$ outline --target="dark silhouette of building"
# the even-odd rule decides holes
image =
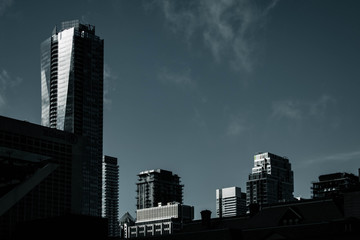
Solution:
[[[8,239],[14,231],[16,225],[21,222],[31,221],[37,219],[42,219],[72,214],[81,214],[82,206],[82,163],[89,157],[85,147],[88,143],[88,139],[82,137],[74,134],[26,122],[0,116],[0,239]]]
[[[246,184],[247,188],[247,206],[254,203],[261,205],[265,205],[280,202],[292,201],[293,199],[294,182],[293,177],[293,172],[291,169],[291,165],[288,159],[268,152],[260,153],[254,156],[254,166]]]
[[[172,172],[161,169],[154,170],[150,170],[141,172],[138,174],[137,191],[137,209],[141,209],[145,208],[156,207],[160,204],[165,205],[170,202],[176,202],[182,204],[183,202],[183,186],[180,182],[180,177]]]
[[[54,28],[52,35],[41,44],[41,83],[42,105],[41,125],[77,134],[89,138],[89,143],[86,147],[90,157],[82,165],[83,173],[82,186],[82,214],[97,216],[101,216],[102,167],[103,145],[103,67],[104,41],[95,34],[95,26],[82,24],[77,20],[72,21],[63,22],[60,29]]]
[[[109,227],[108,231],[109,237],[113,237],[115,238],[120,236],[119,220],[119,169],[118,162],[117,158],[105,155],[103,158],[103,181],[102,204],[103,205],[102,212],[102,217],[107,218]]]
[[[108,228],[107,219],[104,218],[86,215],[69,214],[65,215],[56,217],[52,217],[44,219],[38,219],[26,222],[19,223],[16,228],[16,230],[11,240],[20,240],[29,239],[46,240],[83,239],[97,239],[106,240],[108,235]]]
[[[337,172],[339,173],[335,173],[327,174],[319,176],[319,182],[312,182],[312,198],[320,198],[333,197],[344,193],[344,192],[360,190],[360,186],[359,177],[353,174],[349,173],[343,173]]]

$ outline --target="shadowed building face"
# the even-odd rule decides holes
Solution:
[[[51,37],[45,40],[41,45],[41,83],[42,105],[42,115],[41,119],[42,125],[77,134],[88,138],[90,143],[86,148],[90,155],[88,161],[83,162],[83,214],[101,216],[101,171],[103,143],[103,65],[104,43],[102,39],[95,35],[95,27],[90,25],[85,25],[76,20],[74,21],[63,22],[60,31],[55,27]]]

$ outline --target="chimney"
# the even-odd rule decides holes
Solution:
[[[202,225],[208,228],[210,228],[211,218],[211,211],[209,210],[205,210],[201,211],[201,213]]]
[[[248,206],[249,208],[250,216],[253,216],[257,214],[260,210],[260,205],[257,203],[252,203]]]

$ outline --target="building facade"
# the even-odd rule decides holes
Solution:
[[[241,192],[241,188],[237,187],[228,187],[230,188],[226,188],[218,189],[216,191],[216,211],[217,217],[229,217],[238,216],[246,214],[247,209],[246,206],[246,193]]]
[[[118,215],[119,209],[119,169],[118,162],[117,158],[109,156],[103,155],[102,171],[103,175],[102,207],[102,216],[108,220],[108,233],[109,237],[120,237],[119,220],[119,213]]]
[[[127,238],[149,237],[152,236],[169,235],[179,231],[182,229],[183,224],[192,221],[194,217],[194,207],[180,204],[181,203],[172,202],[174,203],[168,203],[165,205],[159,204],[159,206],[155,207],[140,209],[137,210],[136,213],[137,218],[134,226],[130,226],[127,231],[128,233]]]
[[[87,161],[83,162],[83,170],[82,213],[88,215],[97,216],[101,216],[101,188],[102,182],[101,178],[102,174],[101,168],[103,152],[103,64],[104,43],[102,39],[95,35],[95,26],[82,24],[76,20],[75,21],[62,22],[61,29],[54,28],[52,35],[41,44],[41,82],[42,108],[41,125],[77,134],[89,138],[89,144],[86,149],[90,155]]]
[[[254,166],[246,184],[247,188],[247,198],[246,202],[247,206],[254,203],[261,205],[265,205],[280,202],[292,201],[294,188],[293,172],[291,169],[291,165],[288,158],[279,156],[268,152],[260,153],[254,156]]]
[[[126,238],[130,238],[129,233],[128,231],[130,226],[134,226],[135,224],[135,219],[131,216],[129,212],[127,212],[120,218],[119,223],[120,221],[120,238],[122,239]]]
[[[319,182],[312,182],[312,198],[323,198],[339,196],[345,192],[354,191],[359,191],[360,187],[359,176],[349,173],[343,173],[340,172],[336,173],[327,174],[319,176]]]
[[[9,239],[18,223],[27,222],[38,219],[44,219],[71,214],[81,214],[82,208],[81,189],[82,191],[82,163],[88,156],[85,147],[88,143],[87,139],[74,134],[45,127],[27,122],[4,117],[0,116],[0,213],[0,239]]]
[[[180,181],[180,177],[170,171],[160,169],[150,170],[141,172],[138,174],[137,191],[137,209],[141,209],[155,207],[159,204],[165,205],[169,202],[177,202],[181,204],[183,203],[183,186]]]

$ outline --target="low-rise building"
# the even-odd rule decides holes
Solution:
[[[134,226],[129,226],[127,230],[127,238],[132,238],[153,236],[166,235],[172,234],[181,230],[184,223],[192,221],[194,217],[194,207],[174,202],[163,206],[160,203],[158,207],[147,208],[143,209],[138,209],[136,213],[137,218]]]

